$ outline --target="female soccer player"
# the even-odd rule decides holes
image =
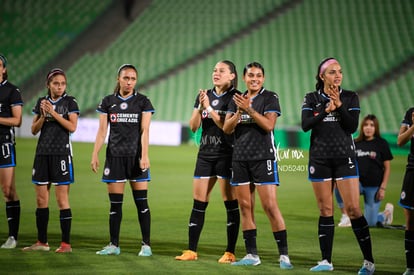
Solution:
[[[9,228],[8,239],[2,244],[1,248],[11,249],[16,247],[19,229],[20,211],[20,201],[16,191],[15,178],[16,155],[15,152],[15,136],[14,127],[20,127],[22,120],[22,109],[23,101],[19,89],[8,81],[7,66],[7,60],[5,56],[0,53],[0,140],[0,144],[2,148],[0,152],[0,184],[6,203],[6,214]]]
[[[246,65],[243,71],[243,77],[247,90],[242,94],[234,94],[234,100],[230,103],[223,129],[226,134],[235,134],[235,141],[232,163],[233,175],[231,183],[235,188],[242,215],[242,227],[247,255],[239,261],[231,265],[259,265],[261,262],[257,252],[256,239],[256,225],[254,217],[255,195],[255,190],[257,190],[264,210],[270,222],[274,238],[278,247],[280,269],[293,269],[288,254],[287,233],[284,220],[277,202],[276,190],[279,182],[276,159],[276,149],[273,132],[276,123],[277,117],[281,115],[278,96],[276,93],[266,90],[263,86],[265,79],[264,67],[257,61]]]
[[[100,113],[99,126],[92,155],[91,168],[96,173],[99,166],[99,152],[103,145],[109,128],[109,138],[106,150],[106,158],[103,173],[102,181],[106,183],[110,202],[109,228],[110,232],[110,243],[101,250],[95,253],[99,255],[120,255],[119,239],[122,216],[122,208],[125,183],[129,181],[132,191],[142,235],[142,245],[138,256],[152,256],[152,251],[150,245],[150,224],[151,220],[147,197],[148,183],[150,179],[150,162],[148,153],[149,145],[149,130],[150,122],[154,109],[149,99],[135,90],[138,77],[137,69],[132,64],[124,64],[118,70],[117,82],[114,93],[103,98],[96,110]]]
[[[78,105],[75,98],[68,95],[66,90],[67,84],[66,74],[60,69],[56,68],[51,70],[47,75],[46,80],[48,91],[48,96],[39,98],[33,110],[34,116],[31,129],[33,135],[40,134],[37,145],[35,158],[33,166],[32,181],[35,185],[37,199],[36,220],[38,235],[38,239],[36,243],[31,246],[23,248],[23,251],[50,251],[47,235],[47,230],[49,218],[49,210],[48,206],[49,202],[51,185],[55,186],[56,201],[60,210],[60,225],[62,233],[62,238],[60,247],[56,249],[56,253],[64,253],[71,252],[70,235],[71,228],[72,214],[69,202],[69,192],[70,186],[74,181],[74,174],[72,158],[72,148],[70,138],[70,134],[76,131],[79,113]]]
[[[355,148],[352,135],[357,129],[360,110],[358,94],[341,88],[342,76],[342,69],[338,61],[333,58],[327,58],[319,64],[316,77],[317,81],[316,91],[306,94],[302,107],[302,128],[305,132],[311,130],[309,158],[309,179],[312,183],[320,214],[318,225],[318,233],[322,259],[318,264],[309,270],[314,271],[333,271],[333,266],[331,262],[334,233],[333,202],[333,186],[335,181],[337,187],[344,202],[346,212],[350,218],[353,230],[363,254],[364,260],[362,268],[359,270],[359,274],[373,274],[375,269],[369,229],[367,222],[361,211],[359,203],[359,178],[357,164],[355,157]]]
[[[398,136],[397,143],[400,147],[410,141],[410,151],[408,158],[399,204],[404,208],[405,220],[406,220],[405,241],[406,269],[403,275],[414,275],[414,107],[407,110],[401,125]]]
[[[212,75],[212,79],[214,87],[208,90],[200,90],[195,102],[193,112],[190,121],[190,128],[194,133],[201,127],[202,131],[199,151],[197,157],[196,167],[194,172],[193,187],[193,196],[194,200],[190,218],[188,230],[189,239],[188,250],[183,251],[182,255],[176,257],[177,260],[197,260],[198,256],[196,251],[199,239],[204,223],[205,212],[208,204],[211,192],[216,182],[219,182],[222,195],[227,213],[227,248],[223,255],[219,260],[219,263],[230,263],[236,261],[235,252],[236,241],[237,242],[240,219],[238,204],[234,191],[230,184],[231,172],[231,160],[233,141],[233,136],[224,134],[222,129],[227,108],[235,93],[241,93],[236,90],[237,84],[237,74],[235,65],[231,61],[225,60],[217,63],[214,68]]]

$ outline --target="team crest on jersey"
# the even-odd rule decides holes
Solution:
[[[202,113],[202,118],[205,119],[203,118],[208,118],[209,116],[209,112],[208,114],[207,110],[203,110]]]
[[[107,176],[110,174],[110,169],[109,168],[105,168],[104,171],[104,175]]]
[[[120,108],[123,110],[127,109],[128,108],[128,104],[125,102],[124,102],[120,104]]]
[[[113,122],[117,122],[117,114],[110,114],[110,121]]]
[[[314,166],[310,166],[309,168],[309,172],[310,174],[314,174],[315,173],[315,169]]]
[[[212,101],[211,105],[213,106],[217,106],[219,103],[219,101],[220,100],[216,99]]]

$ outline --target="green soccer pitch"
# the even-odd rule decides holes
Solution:
[[[306,174],[307,152],[295,149],[281,149],[279,153],[280,185],[277,192],[280,206],[287,227],[290,258],[294,266],[293,270],[279,270],[278,254],[269,223],[261,208],[260,201],[256,199],[257,245],[262,264],[255,267],[232,266],[216,263],[226,247],[226,218],[224,206],[218,187],[214,188],[207,211],[205,223],[198,247],[199,260],[192,262],[179,262],[173,258],[187,248],[187,226],[192,204],[192,176],[198,147],[191,145],[184,145],[177,147],[150,146],[151,174],[152,180],[149,186],[149,202],[152,218],[152,257],[138,257],[141,237],[135,208],[129,186],[125,190],[120,240],[121,254],[117,256],[99,256],[94,253],[109,243],[108,221],[109,205],[106,186],[100,181],[104,159],[104,147],[100,155],[101,165],[99,173],[95,175],[89,167],[93,143],[73,143],[76,182],[71,186],[70,199],[73,216],[71,238],[73,252],[69,254],[57,254],[53,252],[60,244],[59,213],[57,209],[53,186],[51,190],[49,227],[48,232],[50,252],[22,252],[20,248],[30,245],[36,241],[35,209],[36,205],[34,188],[31,182],[31,172],[36,143],[36,139],[17,139],[17,152],[16,183],[21,202],[21,218],[18,248],[12,250],[0,249],[0,274],[191,274],[310,274],[309,270],[320,258],[317,230],[318,211],[312,189]],[[388,229],[372,228],[371,233],[377,274],[402,274],[405,269],[404,240],[404,231],[399,229]],[[333,254],[334,274],[356,274],[362,263],[362,257],[351,228],[336,228]],[[404,224],[403,210],[397,205],[407,156],[396,156],[391,163],[391,174],[385,201],[393,203],[395,207],[393,224],[400,225]],[[0,242],[7,239],[7,224],[3,202],[0,211]],[[240,232],[236,252],[238,260],[245,255],[244,243]],[[335,208],[335,222],[339,222],[340,210]]]

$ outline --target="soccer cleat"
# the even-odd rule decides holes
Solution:
[[[224,252],[223,256],[218,260],[218,264],[219,263],[229,264],[236,261],[236,257],[233,253],[229,252],[225,251],[227,252]]]
[[[375,267],[374,263],[370,262],[371,261],[364,260],[363,264],[361,268],[358,273],[358,275],[370,275],[374,274],[375,268]]]
[[[342,216],[339,223],[338,224],[339,227],[350,227],[351,225],[350,219],[349,218],[346,214],[342,214]]]
[[[152,251],[150,246],[148,245],[142,245],[140,252],[139,251],[138,256],[146,256],[144,257],[152,256]]]
[[[13,236],[10,236],[6,241],[6,242],[1,245],[1,248],[8,249],[12,249],[16,247],[17,246],[17,242]]]
[[[50,249],[48,243],[42,243],[39,241],[36,242],[36,243],[28,247],[25,247],[21,250],[26,251],[49,251]]]
[[[407,268],[405,272],[404,271],[403,275],[414,275],[414,268]]]
[[[310,268],[310,271],[314,272],[329,271],[333,271],[334,269],[332,263],[330,263],[325,259],[323,260],[318,262],[318,265],[314,266],[315,267]]]
[[[68,253],[72,252],[72,249],[70,244],[63,242],[62,241],[60,247],[59,247],[54,251],[57,253]]]
[[[198,259],[198,256],[196,252],[191,250],[184,250],[181,256],[176,256],[175,258],[176,260],[187,261],[193,261]]]
[[[239,261],[231,263],[231,265],[240,266],[240,265],[245,266],[256,266],[261,264],[261,263],[260,259],[258,255],[248,254],[244,257],[244,258]]]
[[[281,255],[279,259],[280,267],[282,269],[293,269],[293,265],[291,263],[288,255]]]
[[[96,252],[97,255],[119,255],[120,253],[120,247],[118,247],[114,245],[111,243],[110,243],[101,250]]]
[[[394,208],[393,204],[389,203],[387,203],[385,207],[384,214],[385,216],[384,225],[391,225],[393,221],[393,214]]]

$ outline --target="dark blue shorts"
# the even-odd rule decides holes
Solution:
[[[215,177],[227,179],[231,179],[231,156],[225,157],[209,158],[198,156],[194,172],[194,178],[208,178]]]
[[[279,185],[279,178],[277,164],[276,160],[259,160],[257,161],[233,161],[232,165],[233,171],[233,176],[231,181],[231,185],[235,186],[248,184],[253,183],[257,185],[261,185],[270,184]]]
[[[106,157],[105,164],[103,173],[102,182],[110,183],[115,182],[125,182],[128,180],[137,182],[150,181],[150,173],[149,168],[143,171],[140,167],[140,159],[137,157]]]
[[[70,155],[36,155],[33,166],[32,175],[32,182],[39,185],[51,183],[54,185],[63,185],[70,184],[74,182],[74,172],[72,158]]]
[[[0,157],[0,168],[13,167],[17,166],[16,165],[16,157],[15,148],[14,144],[9,142],[10,143],[3,143],[1,144]]]
[[[358,178],[359,174],[358,165],[356,160],[351,158],[320,159],[312,159],[312,157],[309,161],[308,170],[308,177],[310,181],[315,182],[321,181],[342,180],[349,178]]]
[[[399,205],[407,209],[414,210],[414,170],[408,169],[410,170],[406,170],[404,178],[401,192],[400,196]]]

